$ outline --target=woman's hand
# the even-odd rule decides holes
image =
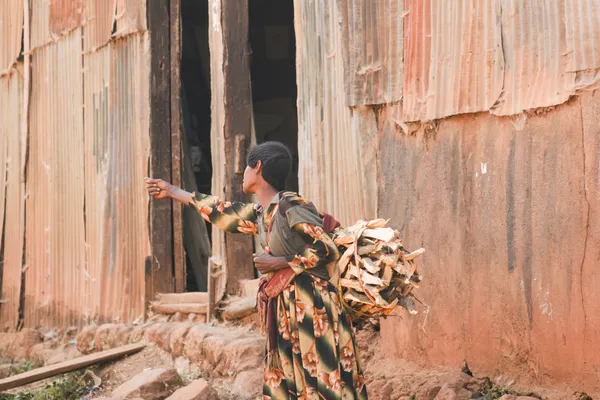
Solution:
[[[158,199],[164,199],[169,197],[169,193],[171,185],[167,182],[161,179],[146,178],[145,180],[148,192],[153,198]]]
[[[254,262],[258,271],[262,274],[266,274],[268,273],[277,271],[281,269],[289,266],[289,265],[284,257],[276,257],[266,253],[254,253]]]

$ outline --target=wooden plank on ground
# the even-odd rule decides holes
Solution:
[[[209,303],[209,297],[207,292],[187,292],[185,293],[159,293],[156,300],[162,304],[168,304],[201,303]]]
[[[40,368],[0,380],[0,392],[15,388],[55,376],[61,374],[81,369],[93,365],[114,360],[119,358],[139,352],[147,346],[142,343],[137,343],[120,347],[110,350],[85,356],[72,360]]]
[[[192,303],[186,304],[153,304],[152,307],[153,311],[160,314],[173,314],[177,313],[188,314],[206,315],[209,307],[208,304]]]

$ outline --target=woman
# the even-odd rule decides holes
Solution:
[[[249,153],[243,180],[243,192],[257,195],[259,204],[222,201],[211,195],[189,193],[162,180],[146,179],[148,191],[155,199],[172,198],[196,209],[203,218],[228,232],[258,234],[265,252],[253,255],[256,268],[263,274],[291,277],[272,298],[275,323],[270,324],[271,332],[269,346],[272,351],[266,359],[263,390],[264,399],[367,399],[365,383],[357,355],[357,347],[351,322],[340,303],[335,287],[329,283],[334,264],[340,255],[330,236],[323,229],[323,215],[312,205],[295,193],[282,191],[291,169],[292,156],[286,146],[276,142],[267,142],[254,147]]]

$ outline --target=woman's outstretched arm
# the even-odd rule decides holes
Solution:
[[[257,228],[256,224],[257,216],[256,212],[257,206],[252,203],[231,202],[223,201],[216,197],[211,195],[190,193],[163,180],[147,178],[146,183],[149,194],[156,199],[160,199],[171,198],[196,209],[204,219],[225,231],[233,233],[257,234]]]

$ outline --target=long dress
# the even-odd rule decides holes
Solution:
[[[265,211],[259,204],[222,201],[212,195],[196,194],[190,204],[209,222],[228,232],[259,235],[263,247],[268,247],[271,254],[285,257],[296,273],[294,280],[277,298],[278,331],[277,336],[277,354],[280,362],[275,367],[265,359],[263,399],[368,399],[365,381],[360,364],[354,332],[349,318],[339,301],[336,288],[328,282],[339,253],[331,237],[323,231],[323,219],[314,206],[295,193],[283,192],[277,195]]]

